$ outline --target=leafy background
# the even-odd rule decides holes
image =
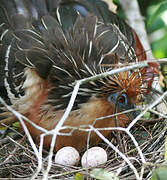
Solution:
[[[145,21],[146,27],[148,34],[149,39],[153,53],[155,58],[162,58],[167,57],[167,0],[154,0],[156,1],[150,0],[138,0],[141,12]],[[121,17],[125,18],[124,14],[122,10],[118,1],[119,0],[114,0],[114,4],[115,2],[118,6],[118,13],[119,13]]]
[[[146,22],[146,26],[153,53],[154,53],[155,58],[160,58],[167,57],[167,2],[166,0],[162,0],[150,1],[139,0],[140,5],[142,12],[146,18],[145,20]]]

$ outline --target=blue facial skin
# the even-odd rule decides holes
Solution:
[[[129,109],[130,104],[129,103],[127,95],[124,93],[119,96],[119,93],[115,93],[111,94],[108,98],[108,101],[113,104],[116,105],[116,100],[117,102],[118,109]]]
[[[128,96],[124,93],[121,94],[121,95],[118,93],[111,93],[113,94],[109,95],[108,100],[111,104],[116,105],[117,102],[117,108],[121,111],[119,112],[124,111],[130,109],[132,109],[136,107],[135,104],[130,104],[128,98]],[[135,118],[138,114],[139,116],[140,111],[134,111],[129,113],[127,113],[131,116],[133,117],[131,118]]]

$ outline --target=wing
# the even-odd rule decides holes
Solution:
[[[23,85],[26,78],[24,74],[26,68],[34,68],[40,77],[46,79],[50,74],[54,76],[55,71],[57,80],[61,84],[60,77],[64,77],[65,80],[71,78],[71,81],[85,77],[93,75],[100,72],[99,64],[104,64],[115,63],[115,54],[122,62],[126,58],[127,62],[136,61],[136,55],[133,48],[135,39],[131,29],[127,24],[116,15],[109,10],[107,4],[99,0],[68,1],[36,0],[26,0],[20,1],[12,0],[9,2],[1,0],[0,9],[0,70],[1,74],[0,81],[0,89],[2,97],[6,99],[8,95],[11,101],[13,102],[24,95],[24,89]]]

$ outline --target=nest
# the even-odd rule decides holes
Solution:
[[[167,94],[166,91],[164,94],[155,97],[158,97],[152,101],[152,103],[144,108],[143,109],[138,119],[134,119],[128,127],[122,129],[116,128],[112,133],[112,137],[107,137],[111,144],[107,144],[104,139],[99,145],[107,151],[108,155],[108,161],[104,164],[98,167],[104,169],[108,172],[112,172],[120,179],[127,179],[129,180],[142,178],[143,179],[149,179],[151,176],[154,169],[161,164],[165,164],[164,152],[165,154],[165,139],[167,131],[166,124],[167,124],[165,112],[161,111],[160,113],[158,110],[158,106],[163,105],[166,112],[166,106],[164,98]],[[95,179],[91,176],[92,168],[87,168],[89,169],[82,168],[80,164],[76,167],[64,166],[59,165],[54,163],[52,156],[52,151],[48,153],[47,151],[43,150],[42,153],[42,161],[40,161],[40,158],[37,153],[29,142],[30,138],[25,135],[18,133],[18,127],[11,126],[6,129],[1,138],[0,142],[1,146],[0,153],[0,178],[26,178],[35,177],[41,180],[43,176],[44,177],[56,179],[74,179],[77,175],[85,178],[86,179]],[[39,165],[42,162],[42,167],[40,170]],[[48,174],[45,172],[49,169]]]

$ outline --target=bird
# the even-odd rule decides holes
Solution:
[[[146,53],[135,31],[123,20],[120,17],[109,10],[107,4],[101,0],[85,0],[81,1],[75,0],[62,0],[58,1],[46,0],[24,0],[20,1],[14,0],[9,1],[1,0],[0,9],[0,89],[1,97],[5,100],[7,104],[37,125],[48,130],[55,128],[65,111],[69,102],[76,81],[94,76],[120,67],[127,64],[146,60]],[[138,69],[140,70],[127,71],[90,81],[81,85],[71,111],[63,126],[78,127],[93,125],[96,128],[102,128],[120,126],[124,127],[131,122],[136,115],[134,112],[117,115],[117,124],[111,115],[135,108],[141,97],[150,92],[153,79],[157,75],[158,67],[157,63],[150,63],[149,67]],[[58,135],[54,150],[57,151],[61,148],[67,146],[71,146],[81,151],[86,147],[88,136],[86,131],[76,130],[69,136]],[[40,142],[40,136],[42,132],[34,127],[29,123],[24,121],[31,135],[37,144]],[[0,115],[1,119],[13,121],[18,119],[10,112],[3,110]],[[93,131],[90,136],[90,144],[97,145],[101,140]],[[52,136],[46,136],[44,140],[44,148],[49,149]],[[104,136],[108,136],[112,131],[101,131]],[[62,133],[70,133],[71,129],[66,129],[59,131]],[[104,117],[104,119],[95,122],[96,118]]]

